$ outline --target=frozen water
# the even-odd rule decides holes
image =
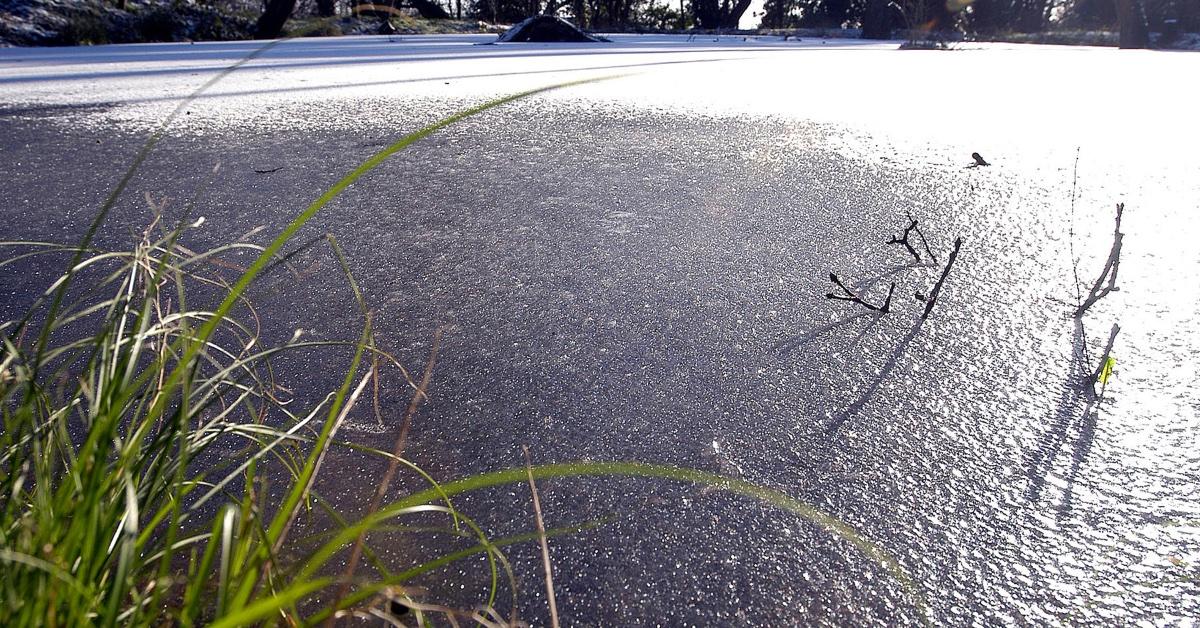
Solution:
[[[892,43],[613,36],[613,44],[473,46],[487,37],[439,36],[295,40],[274,46],[209,88],[172,126],[113,220],[113,233],[145,223],[144,191],[186,200],[203,188],[201,237],[218,243],[265,224],[264,239],[326,186],[390,140],[459,108],[516,91],[579,78],[615,77],[540,95],[467,120],[398,155],[328,208],[310,232],[334,231],[347,247],[386,343],[418,371],[434,328],[447,326],[430,402],[418,416],[409,455],[440,478],[520,464],[519,444],[532,444],[536,460],[638,459],[706,468],[776,487],[845,520],[888,549],[916,579],[938,624],[1169,623],[1200,615],[1196,576],[1200,547],[1197,361],[1200,350],[1200,133],[1191,78],[1200,74],[1196,53],[971,44],[949,52],[897,51]],[[790,515],[717,493],[644,481],[561,481],[541,486],[549,526],[618,516],[595,532],[552,541],[561,612],[571,624],[916,623],[910,597],[854,549]],[[0,50],[0,125],[3,129],[4,238],[73,238],[149,131],[189,92],[262,43]],[[297,259],[306,279],[272,278],[259,296],[285,332],[303,325],[318,337],[353,338],[358,320],[329,256],[314,251]],[[930,320],[921,325],[913,292],[927,292],[941,268],[909,264],[907,252],[885,241],[903,228],[905,211],[917,217],[941,260],[957,235],[967,241]],[[1126,202],[1120,287],[1076,325],[1071,319],[1073,259],[1084,282],[1093,279],[1108,252],[1114,203]],[[498,536],[529,529],[528,495],[516,487],[462,500]],[[377,464],[344,454],[318,488],[351,513],[370,491]],[[465,606],[480,602],[486,570],[472,563],[423,582],[437,598]],[[1092,403],[1075,385],[1097,358],[1113,322],[1123,326],[1114,350],[1119,365],[1102,404]],[[875,301],[896,281],[895,312],[880,319],[851,304],[823,299],[831,270]],[[535,547],[511,550],[522,581],[521,617],[544,616]],[[385,422],[398,423],[408,398],[398,380],[385,396]],[[26,290],[36,271],[0,275],[4,295]],[[298,360],[282,367],[316,385],[327,371]],[[388,449],[392,435],[363,427],[353,438]],[[428,548],[398,541],[379,550],[397,559]],[[974,151],[993,165],[968,170]],[[210,185],[205,174],[219,161],[223,171]],[[377,425],[367,409],[356,425]]]

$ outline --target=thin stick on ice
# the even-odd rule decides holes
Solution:
[[[941,275],[928,296],[922,318],[923,320],[927,318],[931,312],[936,302],[945,281],[950,271],[956,260],[962,244],[962,237],[957,237],[947,263],[943,270]]]
[[[1101,273],[1090,290],[1088,296],[1076,310],[1074,316],[1078,318],[1082,317],[1087,310],[1099,300],[1111,292],[1120,290],[1116,283],[1120,260],[1120,254],[1124,235],[1120,230],[1124,206],[1123,202],[1116,205],[1115,225],[1112,248]]]

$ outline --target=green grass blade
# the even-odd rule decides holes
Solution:
[[[702,485],[750,497],[794,514],[817,524],[854,546],[868,558],[886,571],[902,585],[923,617],[927,617],[928,605],[920,589],[899,563],[884,549],[864,536],[850,525],[780,491],[760,486],[747,481],[702,471],[671,466],[636,462],[578,462],[540,465],[532,468],[534,479],[595,476],[600,477],[632,477],[664,479]],[[515,468],[481,474],[441,484],[439,490],[427,489],[395,502],[341,532],[313,555],[296,575],[301,580],[311,577],[346,544],[352,542],[356,535],[414,506],[441,500],[443,495],[452,496],[464,492],[527,481],[526,468]]]

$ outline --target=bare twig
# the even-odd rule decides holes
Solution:
[[[922,261],[918,253],[909,241],[909,235],[917,226],[917,221],[910,218],[911,222],[908,227],[906,227],[901,237],[892,236],[887,243],[890,244],[902,244],[914,258],[918,262]]]
[[[930,248],[926,238],[918,225],[918,221],[912,217],[910,213],[905,213],[910,223],[905,229],[900,237],[892,236],[887,244],[902,244],[914,258],[918,262],[922,261],[920,255],[910,241],[910,235],[913,231],[919,236],[927,255],[936,263],[937,259]]]
[[[1078,167],[1080,152],[1080,147],[1077,147],[1073,170],[1073,175],[1069,211],[1068,234],[1069,255],[1072,265],[1076,303],[1077,308],[1083,299],[1080,293],[1080,285],[1078,270],[1079,259],[1076,257],[1074,245],[1074,222],[1077,184],[1078,180]]]
[[[552,628],[559,628],[559,621],[554,590],[551,564],[548,543],[538,494],[532,471],[531,459],[528,446],[522,446],[526,464],[528,479],[531,490],[535,516],[535,521],[541,547],[546,588]]]
[[[831,272],[829,276],[831,281],[835,283],[842,291],[844,294],[827,293],[826,298],[831,299],[848,301],[860,304],[870,310],[886,314],[890,312],[890,306],[895,285],[892,281],[886,300],[882,306],[876,306],[867,302],[850,290],[840,279],[836,274]]]
[[[938,261],[936,256],[932,251],[923,233],[917,225],[917,221],[912,218],[911,214],[906,214],[911,221],[914,230],[920,238],[926,253],[929,255],[930,259],[936,263]]]
[[[962,237],[957,237],[954,243],[954,247],[950,254],[948,261],[942,272],[940,277],[934,286],[926,300],[926,305],[921,319],[926,319],[931,312],[936,302],[945,281],[950,271],[956,260],[962,244]]]
[[[1123,243],[1123,234],[1120,230],[1124,207],[1124,203],[1117,203],[1115,225],[1112,248],[1101,273],[1094,283],[1086,299],[1079,305],[1074,314],[1076,318],[1082,317],[1091,306],[1106,295],[1120,289],[1116,285],[1117,276],[1119,268],[1121,247]]]
[[[272,554],[277,555],[285,542],[292,526],[300,513],[302,505],[307,501],[312,487],[324,461],[328,448],[326,448],[318,455],[313,470],[304,489],[303,498],[296,503],[285,524],[279,537],[272,549]],[[337,416],[332,428],[329,433],[329,439],[332,440],[370,381],[370,374],[368,371],[361,379]]]

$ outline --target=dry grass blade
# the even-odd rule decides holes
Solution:
[[[526,470],[531,491],[535,517],[535,521],[541,549],[551,624],[552,628],[559,628],[559,621],[553,582],[552,568],[546,532],[538,493],[532,469],[532,463],[528,446],[522,446],[526,464]]]
[[[393,451],[393,456],[386,471],[379,484],[368,510],[368,516],[375,513],[380,507],[398,470],[413,418],[420,406],[427,397],[427,391],[431,381],[443,330],[439,327],[434,333],[431,349],[422,378],[412,398],[404,416]],[[359,535],[355,542],[342,577],[342,583],[335,599],[335,603],[348,594],[364,549],[364,535]],[[332,627],[333,617],[325,624]]]
[[[284,543],[293,524],[301,509],[301,504],[306,501],[328,451],[327,447],[321,450],[316,460],[313,471],[308,479],[303,491],[303,498],[295,505],[281,534],[274,544],[273,550],[277,555]],[[332,440],[370,381],[372,373],[368,372],[364,374],[337,416],[333,426],[329,433],[328,438]]]

